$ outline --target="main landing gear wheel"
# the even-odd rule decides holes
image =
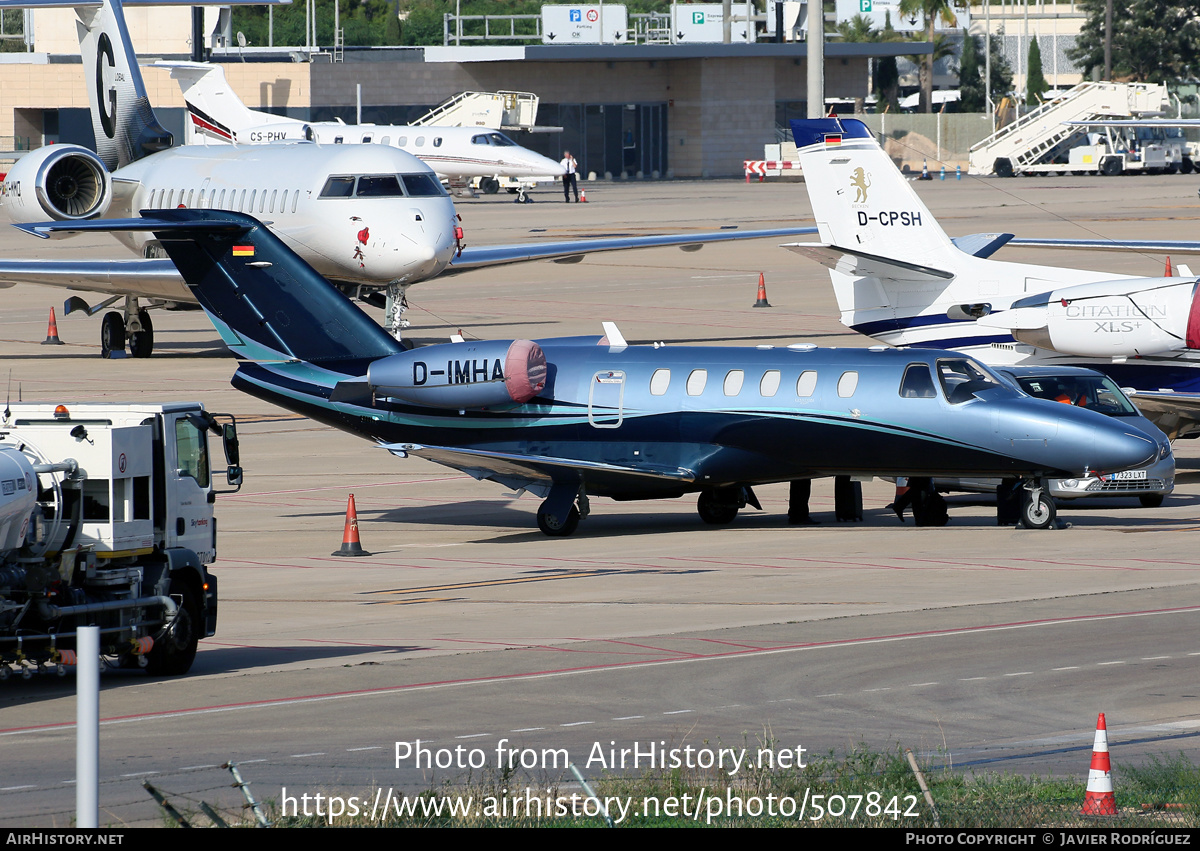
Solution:
[[[143,330],[133,332],[129,337],[129,350],[132,357],[137,358],[149,358],[153,350],[154,336],[153,325],[149,313],[145,310],[139,310],[137,318]]]
[[[546,535],[552,537],[563,537],[570,536],[576,529],[580,520],[580,511],[573,505],[564,520],[544,509],[539,509],[537,516],[538,527]]]
[[[732,522],[737,516],[739,509],[737,505],[722,501],[714,491],[702,491],[698,497],[697,508],[701,519],[706,523],[714,525],[726,525]]]
[[[123,316],[119,312],[112,311],[105,314],[102,319],[101,332],[101,358],[111,358],[114,353],[125,353],[125,325]]]
[[[1035,529],[1042,529],[1049,528],[1056,518],[1056,508],[1052,499],[1040,488],[1032,491],[1028,490],[1023,492],[1021,500],[1020,515],[1021,522],[1026,528]]]

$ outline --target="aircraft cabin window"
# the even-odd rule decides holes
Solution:
[[[195,190],[193,188],[192,190],[188,190],[186,206],[190,208],[193,207],[193,198]]]
[[[372,143],[373,137],[372,135],[364,135],[362,139],[362,144],[368,144]]]
[[[297,211],[298,202],[300,195],[300,190],[296,190],[293,194],[291,213],[296,213]]]
[[[244,212],[246,208],[246,190],[242,188],[241,193],[240,200],[237,205],[237,209]]]
[[[225,205],[226,189],[221,189],[220,199],[218,205],[221,209],[225,209]]]
[[[797,396],[803,398],[811,397],[814,393],[817,381],[817,372],[809,370],[802,372],[797,382],[796,389]]]
[[[253,213],[257,192],[257,190],[251,190],[250,198],[249,203],[246,209],[246,213]]]
[[[267,193],[265,189],[263,193],[259,200],[258,211],[259,213],[263,213],[266,207]]]
[[[199,193],[197,206],[201,208],[205,207],[205,190],[201,189]]]
[[[432,173],[420,173],[416,174],[400,174],[407,195],[416,197],[443,196],[447,194],[441,183]]]
[[[707,369],[694,369],[689,375],[686,385],[687,395],[696,396],[702,394],[705,388],[707,380]]]
[[[440,147],[442,143],[442,137],[434,137],[433,142],[433,147]]]
[[[274,214],[276,201],[278,190],[272,190],[270,201],[269,210],[270,213]]]
[[[397,145],[402,148],[407,146],[408,140],[406,136],[402,136],[397,138]]]
[[[384,136],[381,140],[380,144],[385,145],[385,146],[390,145],[390,136]]]
[[[671,374],[669,369],[657,369],[653,374],[650,381],[650,391],[652,395],[661,396],[666,393],[669,385]]]
[[[286,212],[287,201],[289,190],[284,190],[281,198],[280,203],[279,210],[281,213]]]
[[[764,397],[775,397],[780,385],[781,375],[780,370],[768,370],[763,375],[760,381],[760,395]]]
[[[723,391],[726,396],[737,396],[741,391],[744,379],[744,370],[730,370],[725,377],[723,385]]]
[[[341,136],[336,136],[334,140],[334,144],[342,144],[343,142],[343,137]]]
[[[853,396],[859,380],[859,375],[857,371],[845,371],[839,379],[837,387],[839,397],[848,398]]]
[[[352,176],[331,176],[327,181],[320,194],[322,198],[330,197],[337,198],[353,197],[355,178]]]
[[[404,193],[396,175],[390,174],[386,175],[364,175],[359,178],[355,197],[403,197]]]
[[[904,373],[900,388],[900,396],[904,398],[936,398],[936,392],[929,369],[928,364],[916,363],[908,366]]]
[[[423,136],[417,136],[414,144],[418,147],[422,147],[424,145],[425,139]]]

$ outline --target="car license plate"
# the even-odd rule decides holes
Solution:
[[[1143,480],[1147,478],[1147,470],[1128,470],[1108,475],[1102,478],[1106,481],[1118,481]]]

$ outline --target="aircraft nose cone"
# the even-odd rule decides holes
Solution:
[[[1158,456],[1159,446],[1155,440],[1135,428],[1124,428],[1119,427],[1095,433],[1095,441],[1097,461],[1092,468],[1106,472],[1116,472],[1121,470],[1144,467],[1154,462]]]

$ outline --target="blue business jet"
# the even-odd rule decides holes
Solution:
[[[245,214],[199,209],[144,210],[143,218],[24,225],[43,234],[115,229],[153,231],[231,350],[242,358],[232,385],[264,400],[376,442],[400,457],[416,456],[543,497],[537,524],[547,536],[570,535],[588,511],[591,496],[635,501],[698,494],[698,512],[707,523],[728,524],[747,503],[759,509],[753,486],[830,475],[993,476],[1024,481],[1021,517],[1027,526],[1050,526],[1055,512],[1041,480],[1144,467],[1170,450],[1166,440],[1094,411],[1029,397],[967,355],[931,349],[823,349],[808,345],[747,348],[629,345],[611,324],[605,336],[447,343],[406,350],[257,220]]]

